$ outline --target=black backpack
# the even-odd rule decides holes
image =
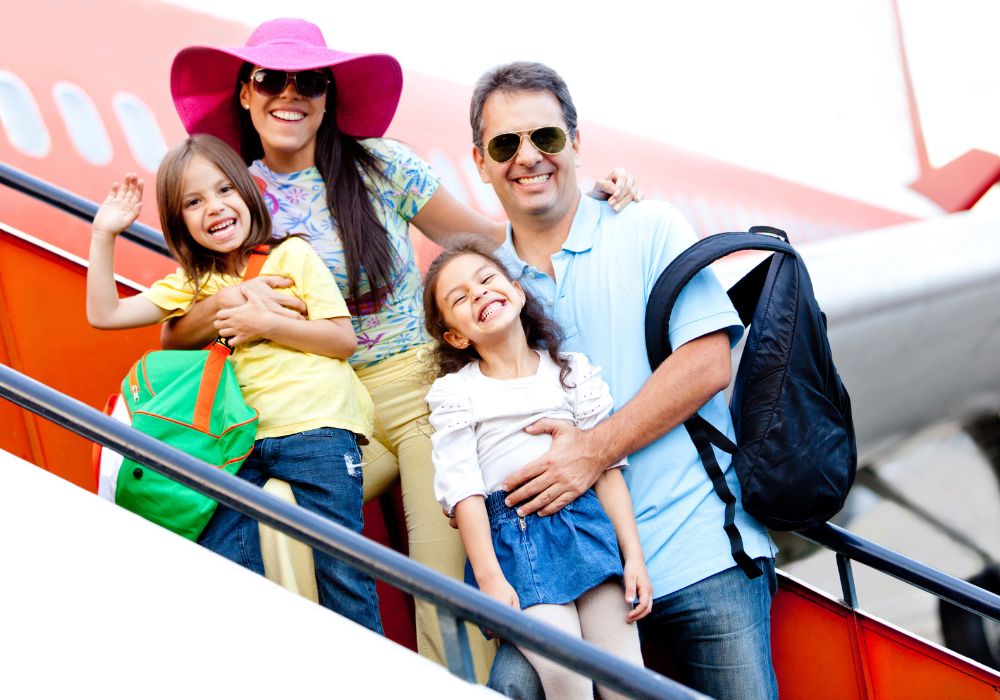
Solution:
[[[840,511],[855,477],[857,453],[849,396],[834,366],[826,332],[826,319],[815,300],[807,269],[782,230],[757,225],[745,233],[718,233],[696,242],[672,261],[659,277],[647,303],[645,323],[647,355],[653,371],[671,354],[668,331],[671,310],[683,287],[700,271],[717,259],[742,250],[774,251],[727,292],[748,332],[734,384],[730,406],[738,444],[734,443],[697,413],[684,423],[718,495],[726,505],[724,529],[728,535],[734,560],[751,579],[761,573],[744,550],[735,520],[735,500],[710,445],[730,453],[742,490],[742,503],[746,512],[773,530],[790,530],[818,526]]]

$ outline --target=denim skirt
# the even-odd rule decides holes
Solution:
[[[516,592],[522,609],[541,604],[564,604],[574,601],[584,593],[611,578],[622,578],[623,570],[614,529],[593,490],[589,490],[554,515],[544,517],[533,515],[519,517],[514,509],[503,504],[507,493],[500,491],[490,494],[486,500],[494,550],[504,575]],[[478,587],[468,560],[465,569],[465,582]]]

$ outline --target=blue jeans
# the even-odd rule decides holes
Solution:
[[[237,476],[261,488],[271,476],[288,482],[299,505],[360,534],[362,527],[362,478],[361,459],[355,435],[349,431],[333,428],[320,428],[292,435],[258,440]],[[382,630],[374,579],[329,554],[314,550],[314,562],[320,604],[380,634]],[[220,504],[198,541],[203,546],[263,576],[264,568],[260,550],[258,523],[248,516]]]
[[[645,650],[653,647],[664,652],[671,659],[678,681],[714,698],[749,700],[778,698],[777,685],[771,661],[770,628],[770,604],[777,587],[773,559],[761,558],[756,560],[765,573],[751,581],[735,566],[673,593],[654,600],[652,612],[639,623]],[[503,642],[499,648],[487,686],[515,700],[543,700],[544,696],[539,679],[527,659],[510,642]]]

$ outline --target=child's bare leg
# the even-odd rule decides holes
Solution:
[[[583,639],[608,652],[631,662],[639,666],[643,666],[637,624],[626,622],[626,616],[631,609],[624,599],[624,589],[619,581],[609,581],[585,593],[576,602]],[[604,700],[615,700],[626,697],[611,690],[599,686],[600,697]]]
[[[532,651],[522,648],[521,650],[539,675],[547,700],[576,700],[593,697],[593,685],[590,679],[571,671],[565,667]],[[581,627],[575,603],[562,605],[537,605],[524,609],[525,613],[577,638],[581,638]]]

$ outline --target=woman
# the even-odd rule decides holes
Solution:
[[[420,306],[420,278],[408,232],[409,222],[436,243],[459,232],[477,232],[502,242],[506,228],[463,206],[443,188],[428,166],[403,144],[381,138],[393,116],[402,87],[402,71],[390,56],[350,54],[329,49],[318,27],[302,20],[280,19],[261,24],[242,48],[190,47],[179,52],[172,67],[171,86],[176,109],[189,133],[207,132],[237,147],[264,193],[278,232],[307,232],[315,249],[333,272],[351,312],[360,347],[350,361],[376,405],[376,434],[364,451],[366,500],[376,495],[400,475],[411,557],[460,580],[465,558],[459,536],[442,516],[435,499],[422,359],[428,342]],[[213,323],[219,310],[244,303],[243,293],[235,286],[200,303],[164,333],[164,346],[194,346],[215,334]],[[434,606],[417,601],[417,635],[420,654],[445,662]],[[250,283],[280,313],[302,313],[303,309],[268,288],[284,284],[280,279],[264,277]],[[492,655],[492,646],[472,634],[477,674],[486,675]],[[629,178],[615,193],[619,206],[638,197]]]

